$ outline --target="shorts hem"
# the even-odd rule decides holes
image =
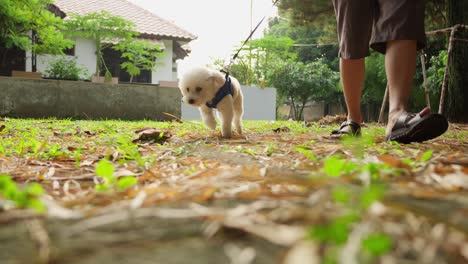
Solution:
[[[421,50],[422,49],[426,46],[426,41],[425,37],[426,36],[417,38],[413,37],[408,37],[403,35],[399,36],[391,35],[389,36],[379,37],[379,38],[371,40],[370,47],[374,50],[383,54],[385,54],[386,50],[386,44],[388,41],[403,40],[413,40],[417,41],[417,51]]]
[[[348,60],[361,59],[370,56],[370,51],[368,50],[369,51],[359,54],[346,54],[342,52],[339,53],[339,57],[342,59]]]

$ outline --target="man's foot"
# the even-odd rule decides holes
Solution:
[[[333,130],[331,133],[330,138],[334,139],[338,139],[344,136],[359,136],[361,133],[361,125],[353,121],[346,121],[344,122],[343,122],[338,130]]]
[[[430,113],[430,108],[426,108],[418,113],[411,113],[403,112],[396,118],[389,118],[392,120],[396,120],[391,127],[391,131],[387,126],[386,140],[391,141],[395,141],[406,144],[413,142],[421,142],[435,138],[443,134],[448,128],[448,122],[446,118],[439,114]]]

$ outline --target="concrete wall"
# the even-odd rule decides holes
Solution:
[[[321,119],[325,116],[325,104],[322,102],[310,102],[304,107],[303,114],[303,119],[307,121],[317,121]],[[337,103],[333,104],[328,104],[328,115],[333,115],[342,114],[346,113],[340,104]],[[289,105],[283,105],[278,108],[278,119],[285,120],[289,119],[289,115],[291,110]]]
[[[150,85],[139,85],[117,84],[117,85],[70,81],[21,79],[4,77],[0,77],[0,116],[8,116],[28,118],[56,117],[61,118],[71,117],[85,119],[113,119],[136,120],[142,119],[161,120],[167,120],[171,118],[162,113],[166,112],[180,117],[181,113],[180,105],[181,99],[179,88],[161,87]]]
[[[268,88],[248,87],[242,86],[242,90],[244,95],[244,113],[243,120],[276,120],[276,89],[272,88]],[[184,104],[182,104],[182,119],[189,120],[197,120],[201,118],[198,108],[194,107]]]

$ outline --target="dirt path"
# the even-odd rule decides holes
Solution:
[[[337,142],[322,138],[328,128],[319,127],[305,128],[298,124],[284,124],[264,123],[265,129],[250,128],[244,137],[223,140],[205,131],[187,132],[185,124],[154,128],[171,135],[163,145],[145,141],[128,142],[138,136],[132,133],[149,124],[107,124],[110,129],[89,127],[85,123],[39,123],[42,128],[51,127],[48,132],[35,134],[40,149],[43,138],[48,141],[42,155],[34,155],[34,149],[0,156],[1,173],[9,174],[16,182],[39,182],[47,192],[42,199],[48,209],[45,215],[30,210],[5,208],[0,214],[0,259],[6,263],[298,263],[321,263],[328,259],[350,263],[468,263],[468,195],[468,146],[465,126],[453,126],[449,135],[424,144],[397,145],[382,142],[380,137],[349,142]],[[108,159],[115,169],[114,177],[131,176],[138,178],[137,185],[121,191],[97,192],[94,187],[99,180],[95,173],[100,159]],[[2,140],[18,140],[26,129],[38,123],[26,123],[23,128],[6,123],[10,129],[3,131]],[[53,158],[47,157],[56,142],[64,153]],[[378,133],[380,128],[370,128],[371,133]],[[281,128],[285,129],[275,133],[272,128]],[[5,142],[3,148],[14,148]],[[372,245],[361,246],[364,240]],[[82,151],[77,159],[76,149]]]

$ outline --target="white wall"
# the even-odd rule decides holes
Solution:
[[[94,74],[96,70],[96,56],[97,58],[96,51],[97,53],[95,41],[91,39],[87,39],[79,38],[76,40],[75,55],[77,57],[77,61],[78,65],[83,66],[88,70],[90,74],[94,75]]]
[[[156,67],[156,71],[152,73],[152,84],[159,84],[159,81],[177,81],[177,68],[173,71],[173,40],[163,40],[165,48],[164,52],[165,56],[158,60],[159,65]],[[96,49],[94,41],[92,39],[76,38],[75,55],[78,65],[87,69],[90,75],[94,75],[96,68]],[[48,68],[49,62],[57,56],[46,54],[37,56],[37,71],[44,74]],[[32,71],[31,60],[31,54],[29,51],[26,55],[26,71]],[[73,59],[73,56],[65,56],[71,59]],[[84,78],[90,76],[81,76]]]
[[[78,66],[85,68],[88,72],[88,74],[82,74],[81,78],[87,78],[95,73],[96,69],[96,47],[94,41],[91,39],[80,38],[76,38],[75,42],[75,56],[65,56],[71,60],[75,57],[77,62]],[[58,57],[61,57],[61,55],[54,55],[44,54],[42,55],[37,55],[37,71],[43,73],[44,77],[46,75],[45,73],[49,66],[49,63]],[[26,71],[32,71],[31,60],[31,54],[29,51],[26,55]]]
[[[276,88],[268,88],[250,87],[242,86],[242,89],[244,97],[244,113],[243,120],[276,120]],[[182,119],[189,120],[197,120],[201,119],[200,114],[198,108],[191,106],[181,102],[182,106]]]
[[[152,73],[152,83],[155,84],[159,84],[159,81],[175,81],[178,79],[176,78],[177,74],[176,72],[174,76],[174,74],[172,70],[173,58],[173,41],[171,40],[162,40],[164,44],[165,48],[164,53],[164,58],[159,59],[157,60],[159,64],[156,68],[156,69],[157,70]]]

